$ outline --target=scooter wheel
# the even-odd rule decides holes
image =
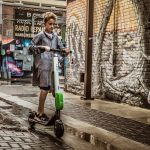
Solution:
[[[28,117],[29,129],[30,129],[34,130],[35,128],[34,129],[35,123],[35,122],[31,120],[34,119],[35,115],[35,113],[34,112],[30,112]]]
[[[54,126],[54,132],[57,138],[61,138],[63,136],[64,132],[64,126],[62,121],[60,120],[56,120]]]

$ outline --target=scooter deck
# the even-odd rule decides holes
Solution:
[[[28,117],[28,121],[32,123],[32,122],[35,123],[36,123],[47,126],[48,125],[54,125],[56,120],[59,119],[57,114],[54,114],[54,116],[50,117],[48,121],[43,121],[37,118],[36,116],[36,112],[32,112],[31,114],[32,115]]]
[[[54,121],[51,119],[50,119],[47,121],[41,121],[35,118],[33,119],[34,118],[29,118],[29,121],[32,122],[43,125],[47,126],[50,125],[54,125]]]

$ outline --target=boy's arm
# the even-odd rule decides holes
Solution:
[[[41,34],[37,34],[31,41],[31,43],[28,49],[28,54],[30,55],[35,54],[34,50],[36,50],[33,48],[37,48],[39,44],[40,46],[42,44],[41,41]]]

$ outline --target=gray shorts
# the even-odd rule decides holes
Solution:
[[[52,71],[50,70],[39,70],[38,74],[40,82],[39,81],[39,86],[42,87],[46,87],[51,86],[52,80]]]

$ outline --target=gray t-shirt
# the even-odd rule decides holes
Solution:
[[[45,46],[49,46],[50,48],[57,49],[62,49],[64,48],[63,44],[59,38],[58,37],[58,36],[53,33],[52,33],[50,37],[48,33],[47,35],[46,32],[42,32],[44,31],[41,32],[34,37],[31,42],[32,45],[36,46],[40,45]],[[52,52],[48,52],[44,51],[46,52],[39,54],[35,56],[35,61],[34,59],[35,66],[41,70],[51,70],[53,65],[53,54]]]

